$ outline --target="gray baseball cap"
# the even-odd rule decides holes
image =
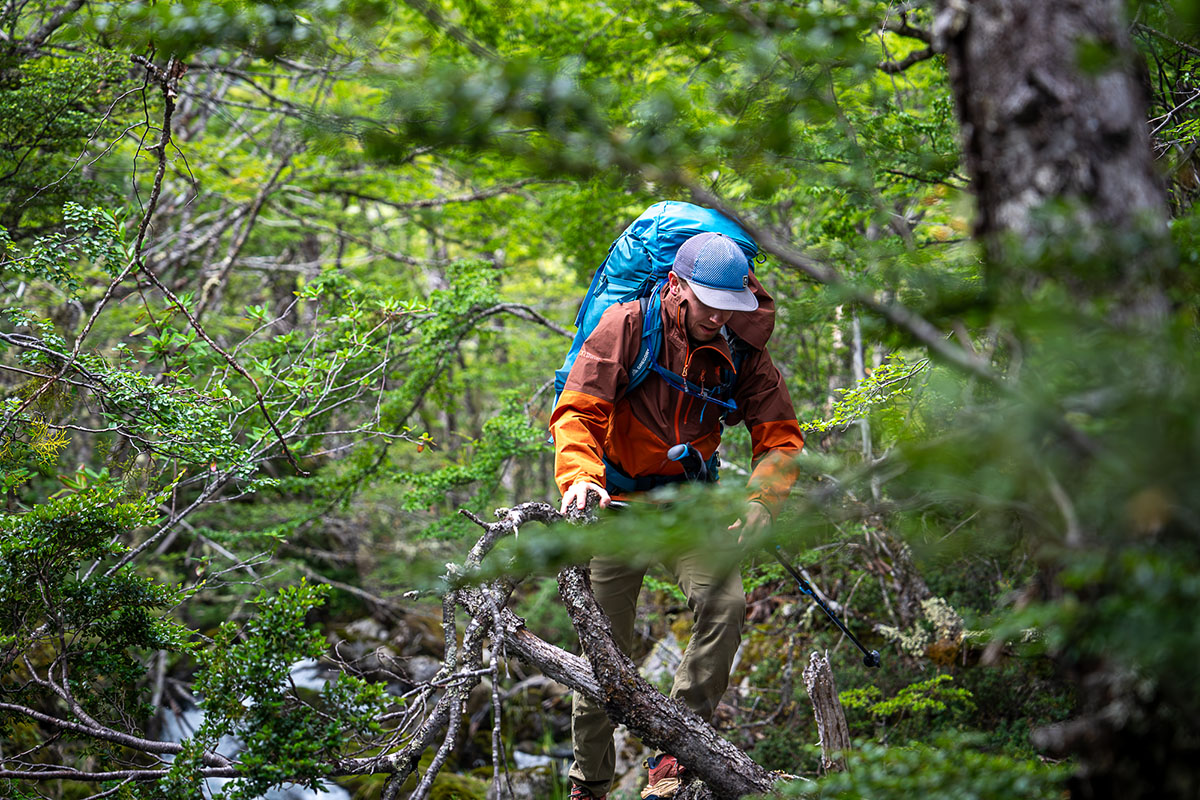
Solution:
[[[694,236],[685,241],[677,253],[672,269],[679,277],[685,279],[700,301],[711,308],[734,311],[755,311],[759,302],[749,287],[750,264],[740,246],[728,236],[713,232],[706,232]]]

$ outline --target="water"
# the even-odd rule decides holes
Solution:
[[[204,714],[201,709],[191,706],[178,715],[164,709],[161,713],[163,723],[161,737],[162,741],[179,742],[193,735],[203,722]],[[324,790],[318,791],[303,786],[288,784],[261,795],[261,800],[350,800],[350,794],[340,787],[329,782]],[[292,666],[292,679],[298,688],[319,691],[325,686],[326,682],[316,661],[310,659],[297,662]],[[232,779],[220,778],[209,778],[204,781],[201,794],[205,800],[212,800],[221,796],[224,788]],[[234,737],[224,735],[219,742],[216,750],[219,754],[232,758],[241,750],[241,742]],[[166,761],[172,760],[172,756],[163,756]]]

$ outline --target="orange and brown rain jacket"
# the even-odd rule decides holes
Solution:
[[[680,443],[691,443],[706,461],[712,457],[721,440],[721,410],[675,389],[653,372],[628,394],[629,371],[641,348],[642,308],[637,300],[608,308],[578,354],[549,424],[556,444],[556,481],[562,493],[580,480],[606,486],[604,459],[630,478],[682,475],[682,464],[667,459],[668,448]],[[803,439],[786,386],[765,347],[774,327],[775,303],[752,275],[750,283],[760,303],[756,312],[735,312],[725,327],[751,348],[740,364],[732,395],[738,409],[727,414],[725,424],[744,422],[751,434],[753,453],[750,499],[763,503],[773,516],[797,477],[792,458],[803,448]],[[719,385],[721,370],[735,368],[728,344],[722,336],[702,346],[690,341],[686,333],[681,298],[662,290],[663,343],[658,363],[689,381],[709,389]]]

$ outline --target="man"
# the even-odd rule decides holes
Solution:
[[[751,432],[754,466],[747,509],[733,527],[752,532],[766,525],[794,481],[793,458],[804,444],[786,386],[765,348],[774,325],[774,303],[753,275],[740,246],[723,234],[703,233],[688,239],[680,248],[662,291],[663,346],[658,358],[663,369],[626,393],[630,369],[640,351],[643,306],[637,301],[609,307],[581,349],[550,421],[556,445],[556,480],[563,494],[562,511],[585,504],[588,491],[597,493],[602,507],[619,497],[685,479],[683,464],[666,456],[672,446],[686,442],[706,461],[713,460],[721,437],[723,411],[726,425],[744,422]],[[739,572],[720,571],[698,553],[688,553],[668,564],[695,614],[694,629],[670,693],[709,720],[725,690],[745,617],[745,597]],[[614,728],[601,707],[576,694],[571,720],[575,761],[571,769],[572,800],[605,800],[615,770]],[[590,564],[592,586],[599,605],[611,619],[615,641],[627,654],[632,646],[637,598],[645,570],[597,556]],[[678,788],[680,767],[672,755],[660,754],[646,762],[651,774],[642,798],[670,798]]]

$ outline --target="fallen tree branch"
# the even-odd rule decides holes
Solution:
[[[522,621],[506,610],[500,613],[509,652],[550,677],[582,693],[603,706],[613,722],[625,725],[645,743],[673,755],[707,785],[716,798],[733,798],[770,791],[775,779],[688,707],[663,695],[640,676],[636,666],[614,643],[610,623],[595,601],[586,568],[576,566],[562,569],[558,577],[561,596],[587,656],[586,661],[544,642],[526,631]],[[477,565],[498,540],[528,521],[551,523],[563,519],[559,512],[545,503],[529,503],[496,512],[502,518],[496,523],[483,523],[486,532],[469,554],[468,565]],[[493,612],[477,590],[460,590],[460,600],[476,618]]]
[[[449,569],[446,577],[451,586],[443,600],[448,652],[443,667],[422,689],[425,698],[444,688],[435,704],[420,717],[405,716],[406,722],[376,742],[373,755],[338,759],[327,764],[327,777],[374,774],[390,775],[381,797],[393,800],[429,748],[438,744],[438,755],[423,776],[416,797],[432,789],[434,778],[459,739],[466,700],[484,675],[499,678],[497,652],[484,659],[483,644],[490,637],[492,647],[535,668],[547,677],[603,705],[614,722],[623,723],[646,743],[675,755],[700,781],[688,787],[689,797],[725,800],[769,791],[776,779],[686,706],[663,695],[639,676],[635,665],[615,647],[608,621],[596,603],[584,567],[567,567],[559,575],[560,591],[580,635],[587,659],[547,643],[526,629],[524,621],[505,606],[514,584],[507,578],[493,580],[480,587],[469,585],[470,576],[499,541],[529,522],[560,523],[564,517],[547,503],[527,503],[497,511],[498,521],[489,523],[467,514],[485,529],[460,566]],[[0,710],[88,739],[109,741],[146,754],[181,753],[182,744],[154,741],[96,726],[54,718],[22,705],[0,704]],[[4,769],[0,777],[23,780],[128,781],[146,782],[160,779],[167,770],[154,766],[91,773],[49,763],[43,768]],[[205,752],[200,777],[238,777],[239,760]],[[460,607],[470,615],[459,642],[454,607]]]
[[[610,623],[595,601],[588,573],[584,567],[567,567],[559,573],[560,594],[580,638],[581,644],[602,689],[602,697],[596,698],[614,723],[624,724],[648,746],[674,755],[680,763],[707,784],[715,797],[731,800],[750,794],[762,794],[771,790],[774,780],[769,773],[721,735],[696,713],[678,701],[664,696],[641,676],[632,660],[619,650],[612,638]]]
[[[877,66],[880,70],[888,74],[898,74],[905,71],[917,63],[933,58],[936,54],[932,47],[927,47],[920,50],[913,51],[903,59],[895,60],[891,60],[882,62]]]

